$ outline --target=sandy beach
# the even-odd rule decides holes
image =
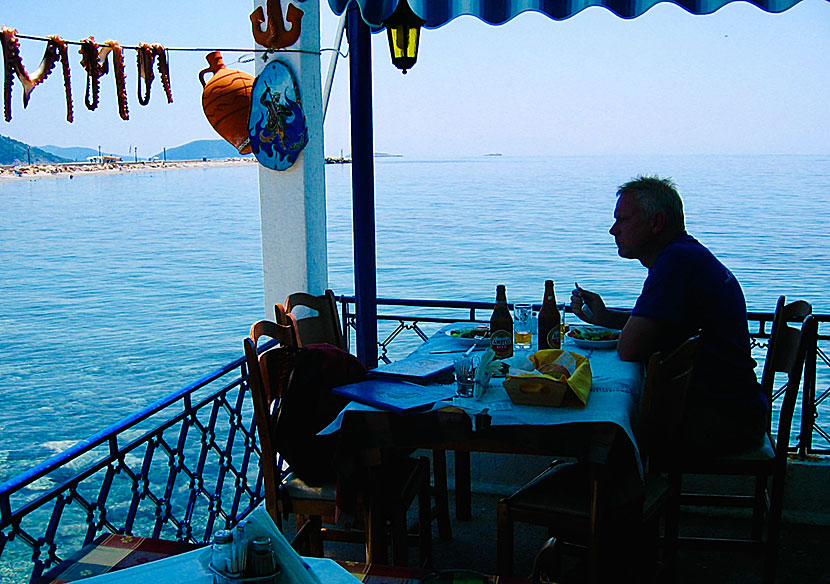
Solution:
[[[257,163],[255,158],[240,158],[175,161],[147,161],[103,163],[85,163],[81,162],[73,163],[21,165],[13,166],[0,166],[0,180],[10,180],[33,179],[55,177],[72,177],[79,174],[141,172],[159,170],[169,170],[185,168],[226,166],[233,165],[253,165]]]

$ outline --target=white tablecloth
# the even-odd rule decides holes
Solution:
[[[334,561],[326,558],[302,558],[295,553],[261,505],[247,517],[250,526],[249,539],[258,535],[269,535],[277,553],[277,557],[282,569],[278,580],[278,584],[354,584],[360,581]],[[150,562],[145,564],[77,581],[85,584],[214,584],[214,575],[208,568],[211,556],[211,547],[205,547],[181,554]],[[291,578],[291,573],[302,573],[303,578]],[[302,569],[302,563],[306,564],[310,570]]]
[[[615,349],[590,350],[576,346],[571,339],[566,338],[565,349],[585,355],[590,361],[593,380],[587,403],[584,408],[567,407],[563,408],[516,405],[511,402],[503,385],[504,378],[494,378],[479,402],[467,397],[436,403],[433,409],[439,409],[451,404],[461,408],[471,415],[486,410],[491,419],[491,425],[548,425],[602,422],[614,424],[624,431],[636,448],[636,442],[633,431],[636,421],[644,377],[643,364],[621,361]],[[457,339],[445,334],[446,330],[460,327],[463,323],[455,323],[441,329],[409,356],[414,357],[436,351],[446,351],[468,347],[470,342]],[[340,428],[344,414],[349,411],[380,411],[374,407],[352,402],[340,414],[321,434],[333,433]],[[443,353],[450,363],[461,353]],[[598,437],[598,448],[607,447],[602,443],[602,437]]]

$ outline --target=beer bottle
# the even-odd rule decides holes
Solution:
[[[561,335],[560,326],[561,320],[556,303],[554,291],[554,284],[552,280],[546,280],[544,298],[538,317],[538,349],[557,349],[561,348]]]
[[[495,354],[495,358],[500,359],[511,357],[513,354],[513,320],[507,305],[506,294],[506,290],[504,285],[498,285],[496,289],[496,303],[490,321],[490,345]]]

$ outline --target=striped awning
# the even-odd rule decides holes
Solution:
[[[413,11],[425,20],[427,28],[437,28],[462,15],[472,15],[492,25],[503,24],[524,11],[534,11],[543,13],[555,20],[565,20],[591,6],[603,6],[622,18],[631,19],[642,15],[655,5],[669,0],[408,0]],[[398,4],[398,0],[329,0],[329,5],[335,13],[341,14],[352,1],[359,5],[364,21],[373,28],[381,27],[385,19],[390,16]],[[736,0],[674,0],[673,2],[693,14],[709,14]],[[765,11],[775,13],[782,12],[797,4],[800,0],[740,0],[752,4]]]

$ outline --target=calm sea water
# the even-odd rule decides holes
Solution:
[[[0,182],[0,400],[0,482],[241,355],[241,342],[251,324],[265,313],[262,286],[257,170],[252,166]],[[541,301],[544,279],[555,279],[560,302],[567,297],[573,281],[603,294],[610,305],[631,306],[646,274],[638,263],[620,259],[609,233],[617,185],[640,172],[673,176],[684,198],[688,229],[731,268],[743,285],[750,310],[772,310],[779,294],[810,300],[817,312],[830,313],[830,234],[827,211],[830,201],[830,156],[750,157],[590,157],[526,158],[492,157],[447,161],[377,160],[376,168],[378,292],[380,296],[492,300],[496,283],[506,283],[509,300]],[[349,165],[327,166],[330,286],[338,293],[353,292]]]

